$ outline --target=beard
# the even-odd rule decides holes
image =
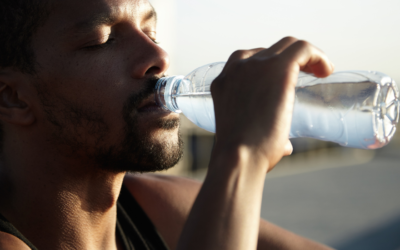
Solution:
[[[119,143],[111,145],[105,145],[103,142],[109,133],[110,129],[100,111],[96,111],[83,105],[79,105],[59,96],[55,97],[50,95],[45,91],[44,84],[36,84],[38,91],[44,110],[47,120],[52,126],[52,141],[59,145],[62,153],[71,158],[76,158],[87,159],[92,162],[101,170],[117,173],[124,172],[152,172],[166,170],[176,165],[183,155],[183,141],[179,129],[179,118],[166,120],[160,119],[154,122],[153,127],[164,132],[170,131],[178,129],[177,142],[171,140],[165,141],[160,141],[154,140],[153,135],[150,130],[141,130],[137,114],[137,109],[142,102],[154,93],[157,78],[152,78],[146,81],[144,89],[137,93],[133,94],[125,101],[121,114],[125,123]],[[89,145],[88,140],[83,140],[89,136],[94,139],[90,139],[91,145]]]
[[[154,91],[158,78],[152,78],[147,81],[146,88],[139,93],[131,95],[125,103],[122,112],[125,123],[124,138],[119,150],[114,150],[110,147],[105,151],[98,150],[95,158],[99,166],[103,169],[118,172],[126,171],[135,172],[152,172],[166,170],[176,165],[183,155],[183,142],[179,129],[178,131],[178,144],[167,141],[160,143],[155,143],[151,140],[152,136],[149,131],[140,131],[137,117],[135,111],[143,100],[147,99],[150,95],[154,94]],[[179,118],[167,120],[161,120],[156,121],[155,127],[164,131],[173,130],[179,128]]]

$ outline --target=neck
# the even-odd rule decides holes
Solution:
[[[93,164],[82,164],[82,161],[70,159],[61,156],[54,152],[41,150],[33,145],[25,145],[29,150],[21,150],[21,145],[15,145],[16,149],[12,145],[4,149],[5,155],[0,174],[0,197],[4,197],[0,205],[0,212],[26,237],[39,249],[116,249],[115,231],[116,219],[116,204],[125,173],[112,173],[100,170]]]

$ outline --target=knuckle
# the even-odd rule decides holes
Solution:
[[[295,45],[301,48],[309,48],[313,46],[308,42],[304,40],[299,40],[295,42]]]
[[[280,40],[282,41],[290,43],[294,43],[294,42],[298,41],[298,39],[294,37],[290,36],[287,36],[282,39]]]
[[[267,48],[261,47],[257,47],[259,48],[255,48],[251,50],[252,52],[257,53],[265,50]]]
[[[266,67],[268,65],[272,65],[278,62],[279,58],[279,54],[273,54],[265,58],[254,58],[252,61],[253,65],[251,66],[256,67],[254,66],[259,65],[261,67]]]
[[[248,51],[246,50],[236,50],[236,51],[232,53],[231,58],[239,58],[239,59],[243,58],[247,55]]]
[[[247,54],[247,50],[239,49],[241,50],[237,50],[231,54],[233,55],[232,56],[236,57],[240,57],[246,54]]]

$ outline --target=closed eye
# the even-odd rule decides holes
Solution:
[[[113,38],[108,38],[108,40],[106,42],[99,44],[92,45],[84,47],[83,48],[83,49],[88,50],[95,50],[102,49],[115,42],[115,39]]]
[[[156,41],[158,40],[152,39],[151,39],[155,44],[159,44],[161,42]]]

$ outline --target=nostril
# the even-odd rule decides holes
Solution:
[[[161,73],[161,69],[159,67],[155,66],[151,67],[145,72],[145,75],[149,75],[147,74],[153,75]]]

